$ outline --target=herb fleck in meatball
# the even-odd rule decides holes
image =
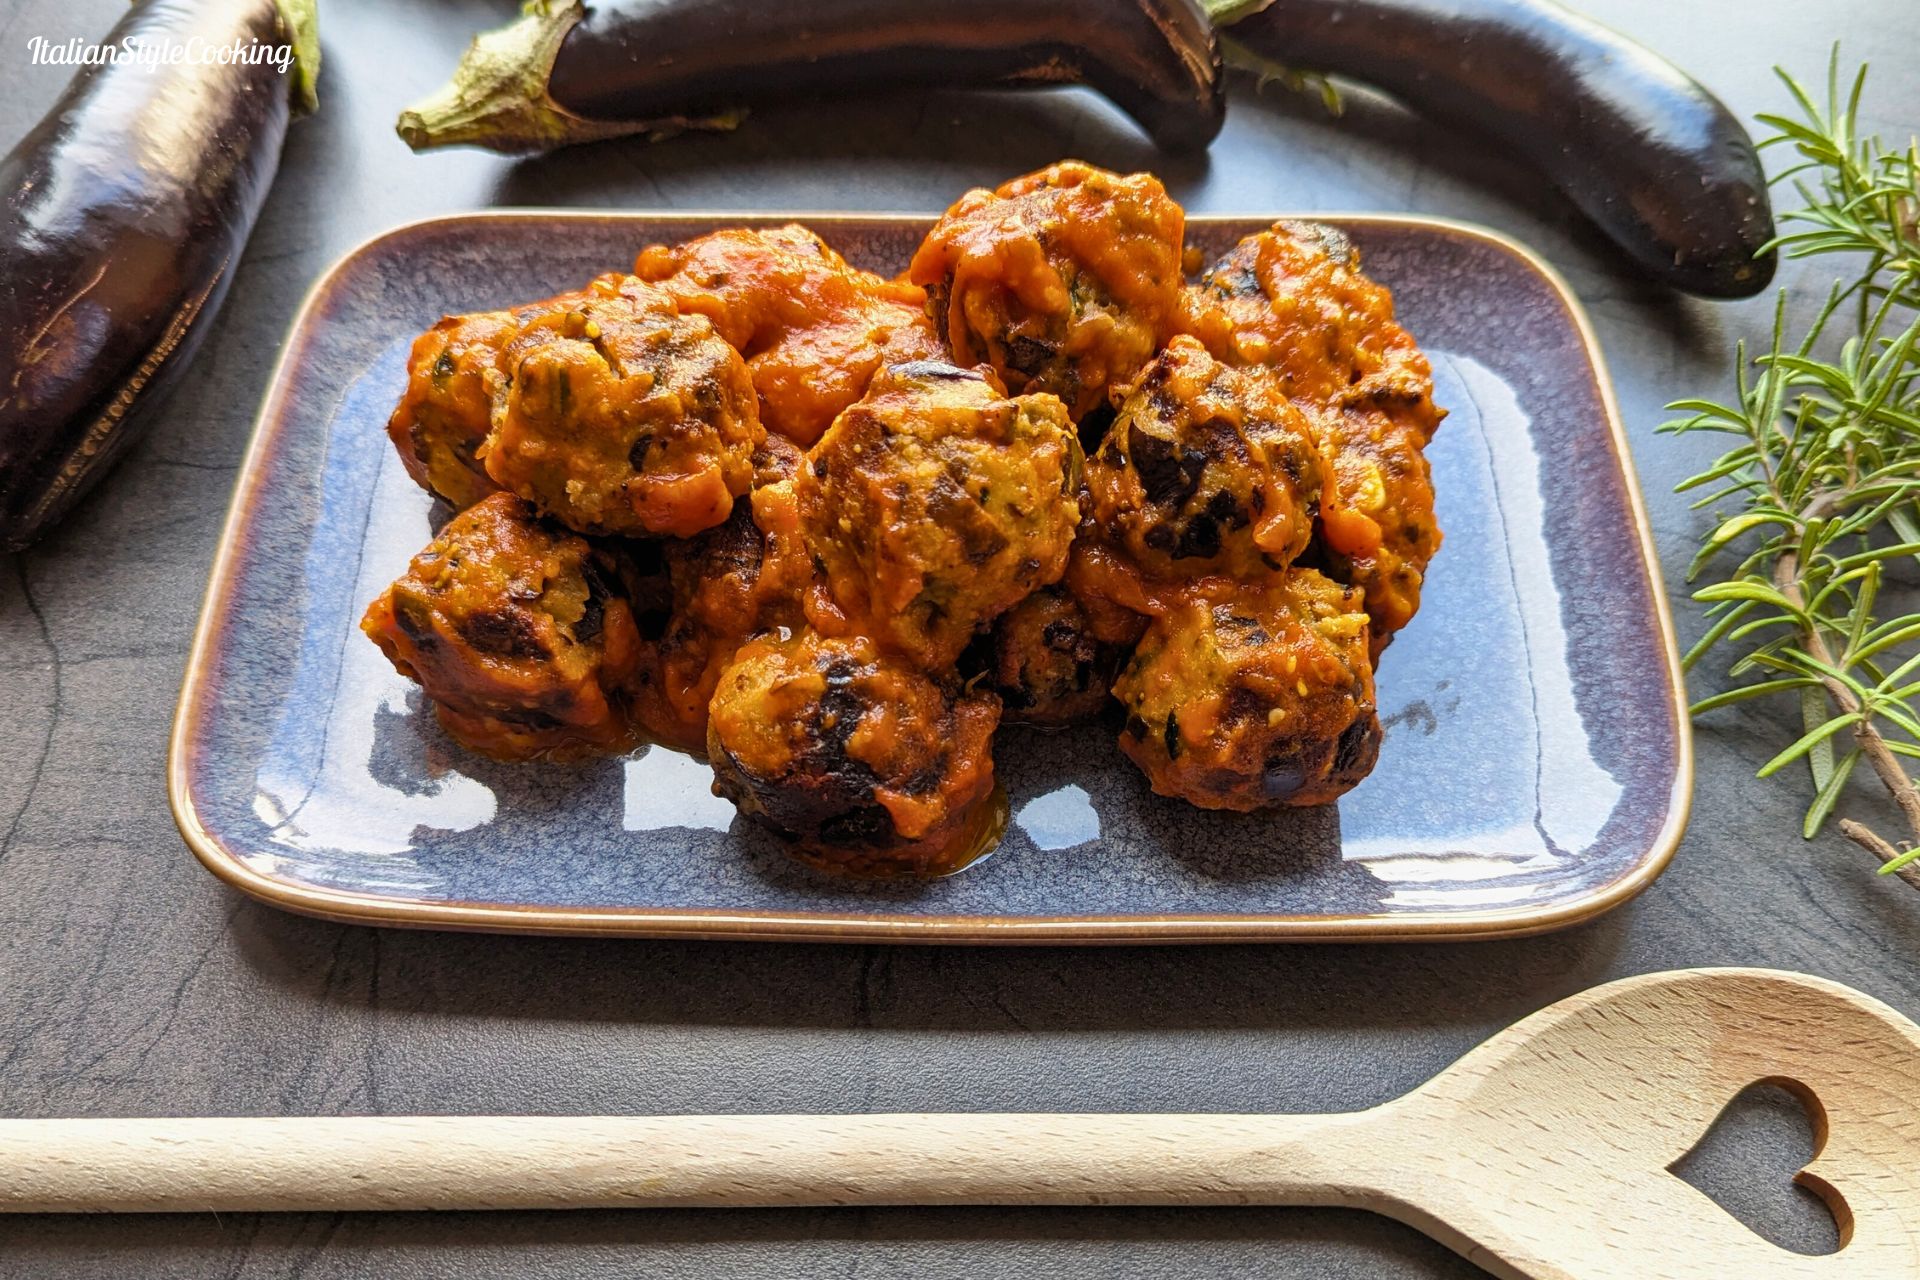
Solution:
[[[851,629],[875,637],[929,670],[951,666],[976,630],[1038,588],[1061,577],[1078,518],[1080,452],[1063,407],[1049,394],[1008,399],[987,374],[929,362],[893,366],[875,376],[866,397],[845,411],[810,452],[796,485],[805,537]]]
[[[1373,767],[1381,732],[1376,714],[1367,620],[1359,589],[1342,587],[1310,569],[1297,568],[1261,587],[1222,579],[1201,579],[1170,600],[1164,614],[1153,622],[1112,691],[1129,713],[1119,744],[1149,778],[1154,791],[1206,808],[1248,811],[1279,805],[1311,805],[1329,802],[1356,784]]]
[[[388,431],[410,476],[424,488],[462,509],[497,490],[477,455],[489,432],[494,389],[502,379],[496,369],[501,351],[516,326],[512,314],[503,310],[445,317],[416,340],[410,353],[407,387],[388,424]]]
[[[803,227],[791,225],[769,230],[735,229],[718,231],[677,246],[650,246],[637,257],[635,274],[672,294],[683,312],[707,315],[719,333],[746,357],[766,429],[807,445],[818,439],[839,412],[861,397],[876,370],[889,364],[946,357],[927,315],[925,294],[919,287],[852,268],[816,235]]]
[[[800,535],[791,482],[803,459],[797,447],[775,435],[755,454],[755,486],[749,502],[738,503],[727,522],[690,540],[664,543],[670,586],[670,611],[660,635],[651,642],[635,683],[634,716],[649,738],[681,750],[702,753],[706,747],[708,705],[723,669],[748,638],[777,627],[797,628],[804,624],[804,597],[812,581],[811,558]]]
[[[989,362],[1013,392],[1053,392],[1077,420],[1105,402],[1111,387],[1129,381],[1176,330],[1182,281],[1184,214],[1151,174],[1119,175],[1068,160],[988,190],[972,190],[948,210],[920,247],[910,266],[909,279],[927,288],[936,325],[945,336],[958,364]]]
[[[529,506],[511,494],[495,493],[454,518],[411,563],[406,573],[370,606],[361,626],[400,671],[421,685],[446,730],[465,746],[496,759],[567,758],[625,749],[629,735],[620,693],[637,664],[640,646],[629,598],[629,568],[615,553],[536,517]]]
[[[1338,231],[1303,223],[1283,223],[1244,240],[1213,266],[1185,297],[1186,326],[1223,362],[1268,368],[1280,379],[1282,390],[1306,412],[1328,462],[1328,478],[1318,525],[1329,573],[1363,588],[1377,646],[1406,624],[1417,610],[1425,569],[1440,544],[1429,469],[1423,452],[1443,414],[1432,401],[1430,364],[1395,320],[1389,291],[1360,274],[1357,250]]]
[[[1152,361],[1127,393],[1103,445],[1088,459],[1087,478],[1093,514],[1102,536],[1118,544],[1149,573],[1163,577],[1214,572],[1255,577],[1290,564],[1308,544],[1321,491],[1323,464],[1307,421],[1264,368],[1235,369],[1212,358],[1198,341],[1183,335]]]
[[[496,406],[493,431],[483,457],[492,480],[534,503],[545,513],[582,532],[687,537],[725,521],[735,498],[749,490],[752,452],[763,438],[753,387],[739,356],[701,315],[681,315],[668,295],[626,276],[598,280],[584,295],[569,295],[525,312],[501,359],[509,383]]]
[[[1002,817],[989,747],[1000,709],[991,695],[955,692],[859,637],[827,638],[808,631],[784,637],[769,635],[746,644],[722,677],[712,702],[708,754],[716,775],[715,792],[732,800],[743,812],[791,838],[810,861],[868,874],[934,874],[954,868],[991,843]]]
[[[996,619],[987,646],[987,682],[1003,703],[1005,721],[1054,728],[1093,719],[1107,703],[1110,687],[1126,647],[1098,640],[1083,605],[1059,585],[1037,591]]]

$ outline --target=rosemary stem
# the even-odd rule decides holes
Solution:
[[[1920,841],[1920,792],[1887,745],[1870,715],[1861,715],[1852,732],[1863,755],[1892,796],[1908,824],[1912,840]],[[1775,566],[1775,584],[1798,612],[1805,613],[1805,597],[1799,578],[1799,556],[1790,550],[1782,555]],[[1858,821],[1842,820],[1842,832],[1880,858],[1883,864],[1900,856],[1901,851]],[[1852,690],[1840,681],[1824,675],[1820,680],[1830,700],[1844,714],[1859,714],[1863,708]],[[1837,665],[1825,637],[1816,625],[1803,625],[1798,629],[1809,654],[1827,668]],[[1911,864],[1893,873],[1913,887],[1920,890],[1920,867]],[[1824,515],[1819,500],[1808,509],[1814,515]]]
[[[1843,834],[1874,855],[1883,865],[1900,857],[1901,852],[1863,824],[1853,819],[1842,819],[1839,825]],[[1891,873],[1915,888],[1920,890],[1920,867],[1910,864],[1896,870]]]

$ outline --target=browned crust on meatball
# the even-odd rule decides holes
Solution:
[[[1104,536],[1123,548],[1145,571],[1164,578],[1216,572],[1251,578],[1286,567],[1305,549],[1311,537],[1323,487],[1324,465],[1311,426],[1264,368],[1237,369],[1215,360],[1196,339],[1177,336],[1127,391],[1104,443],[1088,460],[1087,479],[1093,515]]]
[[[1037,591],[996,619],[985,648],[985,672],[989,686],[1002,701],[1004,722],[1051,728],[1062,727],[1095,719],[1109,701],[1109,689],[1129,646],[1100,640],[1085,607],[1062,584]]]
[[[863,637],[825,637],[806,631],[787,637],[763,637],[743,646],[720,680],[711,709],[708,753],[716,774],[715,789],[751,817],[781,833],[817,863],[866,874],[938,874],[971,857],[993,838],[997,800],[990,743],[1000,710],[991,695],[961,692],[924,675]]]
[[[361,626],[402,674],[419,683],[448,733],[470,749],[497,759],[570,758],[624,749],[630,742],[622,690],[638,663],[640,644],[631,607],[631,570],[618,553],[539,519],[527,504],[509,494],[495,493],[456,516],[369,608]]]

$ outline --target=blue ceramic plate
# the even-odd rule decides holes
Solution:
[[[1593,916],[1644,888],[1672,855],[1690,800],[1690,746],[1670,625],[1638,493],[1599,353],[1577,304],[1545,265],[1511,242],[1467,226],[1394,218],[1338,217],[1434,363],[1436,399],[1451,411],[1430,450],[1446,544],[1431,568],[1422,611],[1383,656],[1378,683],[1386,738],[1376,772],[1333,808],[1250,815],[1212,813],[1154,796],[1102,729],[1000,732],[996,754],[1014,815],[997,853],[949,879],[918,885],[841,883],[802,868],[710,792],[704,763],[660,748],[577,766],[493,764],[456,748],[356,626],[363,607],[429,538],[429,500],[405,476],[384,433],[412,336],[445,313],[497,307],[556,292],[628,263],[639,246],[770,218],[517,212],[458,217],[401,227],[354,251],[318,283],[294,324],[240,479],[181,696],[170,761],[171,802],[188,845],[221,878],[278,906],[335,919],[430,927],[722,937],[1011,942],[1122,942],[1248,939],[1486,937],[1544,930]],[[891,274],[902,267],[928,219],[799,215],[856,263]],[[1195,218],[1189,234],[1210,257],[1269,218]]]

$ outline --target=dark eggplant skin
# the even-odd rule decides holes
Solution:
[[[1224,117],[1218,58],[1208,17],[1192,0],[847,0],[703,0],[617,0],[593,5],[563,41],[549,79],[549,92],[561,107],[588,118],[627,119],[678,113],[694,115],[848,89],[928,86],[979,87],[1010,83],[1085,82],[1119,106],[1170,151],[1203,148],[1218,134]]]
[[[149,68],[128,61],[84,67],[48,116],[0,161],[0,546],[21,550],[61,517],[131,444],[210,328],[277,167],[296,92],[298,69],[263,60],[253,65],[180,63]],[[145,0],[134,5],[101,43],[123,41],[294,44],[274,0]]]
[[[1548,0],[1277,0],[1240,18],[1231,15],[1245,4],[1212,0],[1229,36],[1261,56],[1295,67],[1343,76],[1381,89],[1421,115],[1494,138],[1541,170],[1649,274],[1681,290],[1710,297],[1747,297],[1764,290],[1775,272],[1774,225],[1764,170],[1745,127],[1716,97],[1654,52]]]
[[[1030,84],[1087,84],[1127,112],[1164,150],[1202,150],[1219,132],[1225,115],[1221,65],[1211,22],[1196,0],[598,0],[591,5],[557,4],[480,38],[448,89],[402,114],[397,130],[415,149],[466,143],[514,153],[616,134],[727,124],[743,109],[799,98],[902,87],[972,88]]]

